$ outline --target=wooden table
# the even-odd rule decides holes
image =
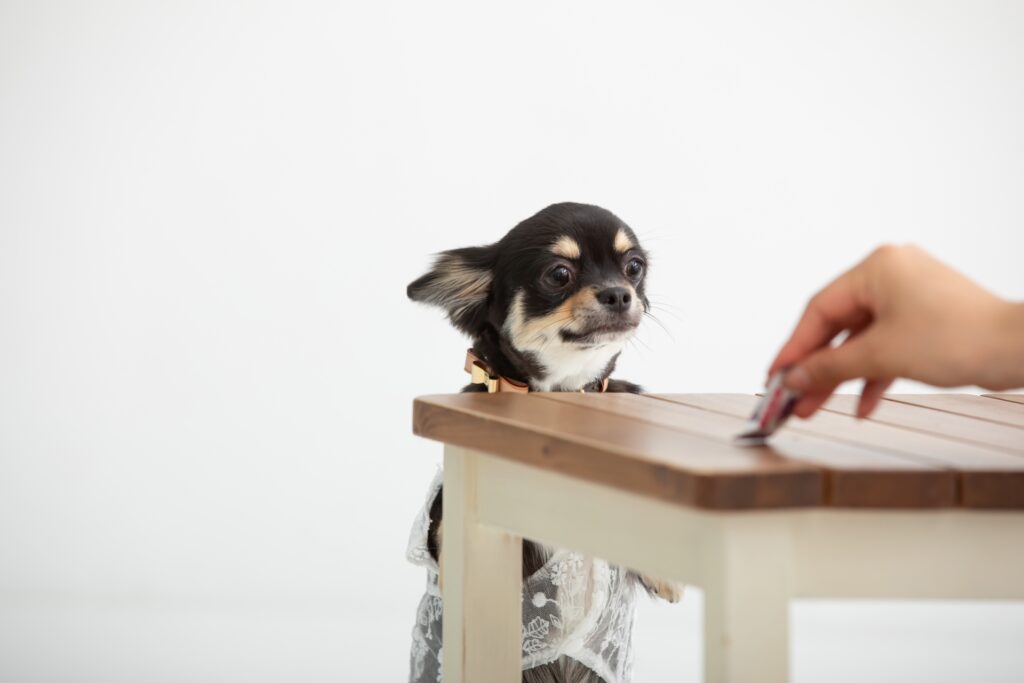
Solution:
[[[577,550],[650,574],[698,586],[704,591],[705,679],[709,681],[785,681],[788,677],[788,602],[795,598],[1023,599],[1024,588],[1024,395],[920,395],[887,397],[870,421],[855,420],[856,397],[838,395],[811,421],[793,420],[764,447],[737,447],[730,442],[758,399],[750,395],[561,394],[461,394],[419,398],[414,405],[414,433],[445,443],[444,530],[444,678],[445,682],[520,681],[521,611],[521,537]]]

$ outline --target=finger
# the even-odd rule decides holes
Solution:
[[[894,380],[893,378],[884,378],[882,379],[872,379],[866,381],[858,404],[857,413],[857,417],[861,419],[865,419],[875,410],[886,390],[890,387]]]
[[[849,328],[845,330],[848,334],[843,338],[841,344],[833,344],[837,346],[849,343],[869,328],[873,320],[870,316],[865,316],[853,321],[850,325]],[[771,375],[769,374],[766,379],[766,387]],[[836,336],[842,331],[837,331]]]
[[[833,391],[842,382],[850,379],[874,376],[877,360],[874,350],[874,339],[877,334],[872,328],[837,347],[818,350],[794,367],[786,374],[785,381],[786,387],[806,395]]]
[[[790,337],[780,350],[771,365],[769,374],[801,360],[816,350],[826,345],[842,330],[862,325],[871,318],[871,311],[866,308],[860,295],[858,266],[840,276],[815,295],[810,301]]]
[[[851,323],[848,329],[848,334],[842,343],[846,344],[851,342],[868,329],[873,321],[873,319],[870,315],[866,314],[863,317]]]
[[[848,330],[848,335],[843,339],[842,344],[846,344],[850,342],[865,331],[869,327],[873,320],[870,316],[866,316],[853,322],[852,322]],[[771,378],[771,372],[765,377],[765,386],[767,386]]]
[[[820,409],[828,400],[836,387],[829,390],[801,396],[795,406],[793,411],[794,415],[805,419],[810,417]]]
[[[802,395],[794,408],[794,414],[802,418],[809,418],[824,405],[838,387],[840,385],[836,384],[826,390],[820,391],[807,395]],[[870,323],[870,319],[854,324],[851,328],[847,337],[843,340],[842,344],[846,344],[850,343],[866,330]]]

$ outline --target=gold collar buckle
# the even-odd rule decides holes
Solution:
[[[484,385],[489,393],[507,392],[520,393],[529,393],[529,386],[499,375],[492,375],[485,362],[470,350],[467,351],[464,369],[470,376],[470,383]]]

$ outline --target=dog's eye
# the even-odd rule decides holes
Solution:
[[[556,288],[562,288],[567,286],[572,281],[573,273],[566,265],[558,265],[547,271],[546,278],[550,284]]]
[[[633,258],[626,264],[625,271],[626,276],[632,279],[639,279],[644,270],[644,264],[642,260],[638,258]]]

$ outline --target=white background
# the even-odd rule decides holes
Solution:
[[[811,292],[880,242],[917,242],[1002,295],[1024,300],[1024,4],[965,1],[948,3],[514,3],[24,3],[0,2],[0,681],[400,681],[405,675],[409,631],[424,575],[403,561],[405,537],[441,449],[410,434],[411,398],[461,387],[464,342],[435,311],[406,302],[404,290],[437,250],[490,241],[551,201],[600,203],[631,223],[655,257],[649,287],[665,330],[651,324],[621,360],[619,374],[661,391],[752,391]],[[1021,680],[1024,610],[1012,605],[921,606],[820,603],[795,608],[795,680]],[[693,679],[699,669],[696,594],[678,609],[644,606],[638,628],[638,683]]]

